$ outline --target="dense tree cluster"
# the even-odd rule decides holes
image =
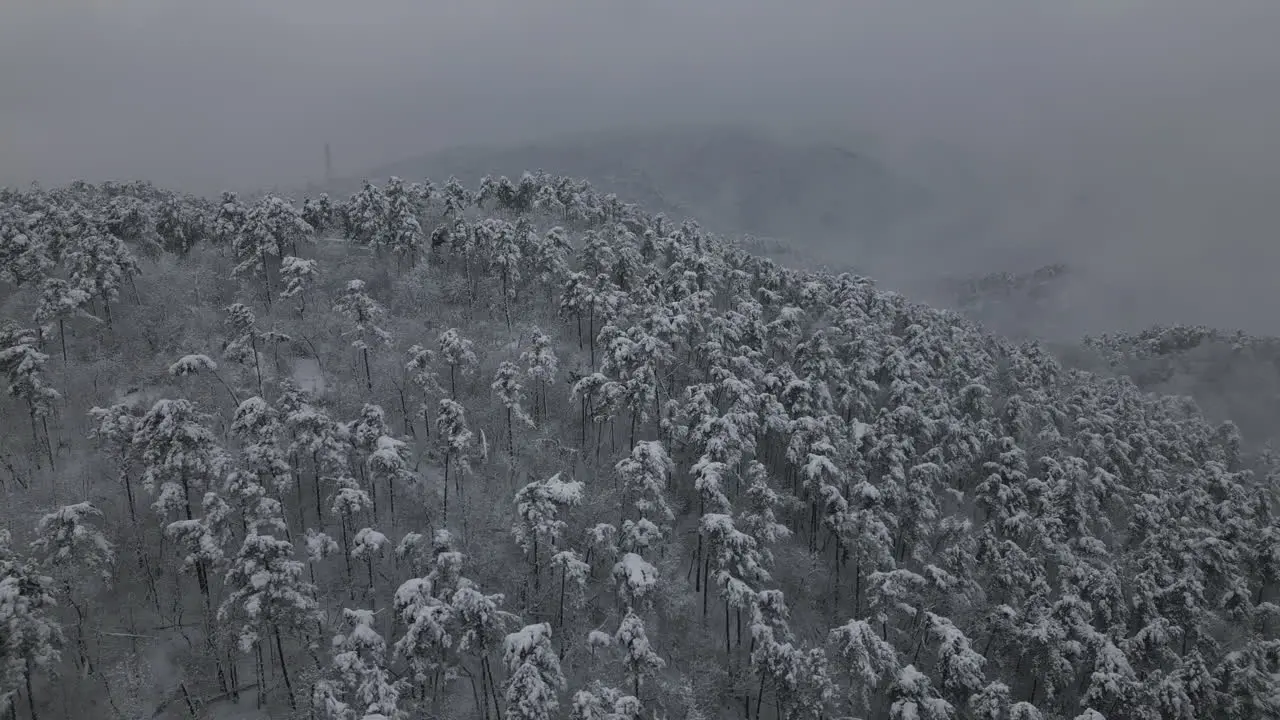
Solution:
[[[484,178],[475,192],[456,181],[367,183],[347,201],[225,197],[213,204],[139,185],[71,186],[0,194],[0,279],[5,310],[32,314],[0,331],[0,365],[10,397],[3,418],[28,415],[32,435],[4,439],[14,508],[43,508],[0,540],[0,713],[33,718],[79,696],[120,717],[249,701],[280,717],[688,718],[1261,719],[1280,715],[1280,465],[1271,453],[1253,453],[1232,424],[1211,424],[1183,399],[1145,394],[1132,381],[1069,369],[1039,345],[989,336],[957,314],[914,304],[856,275],[788,269],[698,227],[651,215],[581,181],[530,172],[518,180]],[[134,290],[139,273],[179,273],[172,256],[222,272],[204,291],[214,310],[201,345],[132,332],[166,304],[163,281]],[[73,368],[97,351],[170,371],[116,382],[151,383],[160,393],[72,394]],[[181,679],[142,709],[117,689],[141,673],[144,642],[172,653]],[[300,357],[327,366],[324,386],[304,387],[288,370]],[[1192,342],[1196,333],[1168,333],[1127,343],[1149,348]],[[58,475],[64,454],[90,468],[79,487]],[[72,427],[93,438],[93,448],[54,446]],[[78,327],[87,352],[67,353],[66,325]],[[49,362],[56,320],[62,363]]]

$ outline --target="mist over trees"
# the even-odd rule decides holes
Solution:
[[[1187,398],[1148,393],[1141,386],[1177,375],[1160,363],[1133,379],[1077,369],[1038,343],[994,336],[958,313],[913,303],[857,274],[787,268],[691,221],[675,222],[573,178],[532,171],[515,179],[363,182],[348,198],[222,195],[216,202],[134,182],[37,187],[0,193],[0,349],[4,530],[0,535],[0,717],[195,717],[216,713],[306,718],[704,718],[1263,719],[1279,714],[1280,458],[1229,422],[1209,421]],[[1210,340],[1266,357],[1270,340],[1182,328],[1092,339],[1084,346],[1115,368],[1184,354]]]

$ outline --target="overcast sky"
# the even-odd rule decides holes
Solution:
[[[321,176],[323,142],[332,142],[336,169],[349,173],[447,145],[520,139],[620,124],[729,120],[802,129],[816,136],[859,139],[906,171],[937,173],[943,143],[1004,190],[1004,232],[1036,242],[1074,243],[1125,278],[1145,267],[1147,283],[1166,288],[1166,303],[1206,306],[1205,294],[1231,294],[1230,313],[1277,303],[1280,245],[1273,207],[1280,198],[1280,2],[1273,0],[468,0],[5,0],[0,3],[0,183],[139,176],[204,192],[226,185],[290,183]]]

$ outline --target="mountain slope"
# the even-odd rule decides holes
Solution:
[[[165,717],[258,711],[269,717],[616,718],[660,717],[789,720],[832,718],[1273,718],[1280,709],[1278,458],[1244,448],[1234,425],[1209,423],[1182,399],[1144,394],[1130,381],[1068,370],[1041,346],[993,337],[956,314],[913,303],[858,276],[789,269],[688,224],[679,226],[572,179],[539,174],[523,187],[372,183],[336,205],[294,207],[277,197],[207,203],[142,185],[78,186],[0,194],[0,333],[1,418],[4,479],[0,544],[0,714],[88,716]]]

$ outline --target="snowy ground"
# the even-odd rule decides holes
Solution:
[[[321,394],[327,387],[318,360],[314,358],[298,358],[293,361],[292,378],[302,390],[315,394]]]

